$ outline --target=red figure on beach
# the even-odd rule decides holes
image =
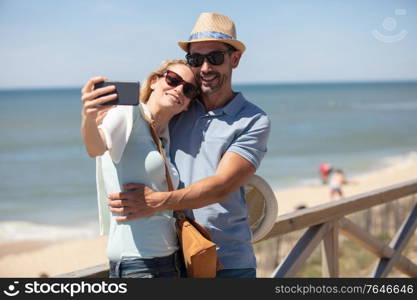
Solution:
[[[328,180],[328,178],[332,170],[332,166],[328,163],[321,163],[319,167],[320,176],[322,181],[322,184],[327,184]]]

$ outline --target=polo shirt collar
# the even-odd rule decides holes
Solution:
[[[223,107],[218,108],[212,111],[208,112],[208,114],[213,115],[219,115],[223,113],[232,116],[236,115],[242,108],[243,107],[246,100],[240,92],[238,92],[234,98],[226,105]],[[202,102],[198,101],[201,108],[204,110],[204,105]]]
[[[229,115],[232,116],[236,115],[242,108],[243,107],[246,100],[240,92],[238,92],[234,98],[225,106],[223,108],[224,113]]]

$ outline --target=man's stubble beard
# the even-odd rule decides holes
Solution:
[[[199,75],[198,79],[200,82],[201,90],[203,94],[207,94],[209,95],[221,90],[221,89],[226,81],[226,75],[224,74],[219,74],[218,79],[218,83],[214,86],[204,86],[200,77]]]

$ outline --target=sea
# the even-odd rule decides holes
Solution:
[[[338,168],[342,168],[349,177],[359,176],[409,160],[417,161],[417,82],[380,82],[376,83],[332,83],[235,85],[233,90],[242,92],[246,98],[262,108],[270,116],[272,127],[267,153],[257,173],[268,181],[274,190],[303,186],[321,185],[318,170],[320,163],[327,162]],[[0,90],[0,242],[34,239],[57,239],[93,237],[99,234],[95,179],[95,160],[86,155],[80,134],[81,107],[80,88]]]

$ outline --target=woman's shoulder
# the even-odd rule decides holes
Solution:
[[[114,115],[119,118],[123,118],[125,120],[129,123],[133,123],[134,122],[139,118],[139,119],[143,119],[142,113],[140,112],[141,110],[139,104],[138,106],[124,105],[118,105],[111,110]]]
[[[115,118],[119,117],[122,118],[126,117],[127,115],[131,115],[133,111],[133,107],[132,106],[122,105],[118,105],[116,106],[115,106],[108,111],[106,117],[110,117]]]

